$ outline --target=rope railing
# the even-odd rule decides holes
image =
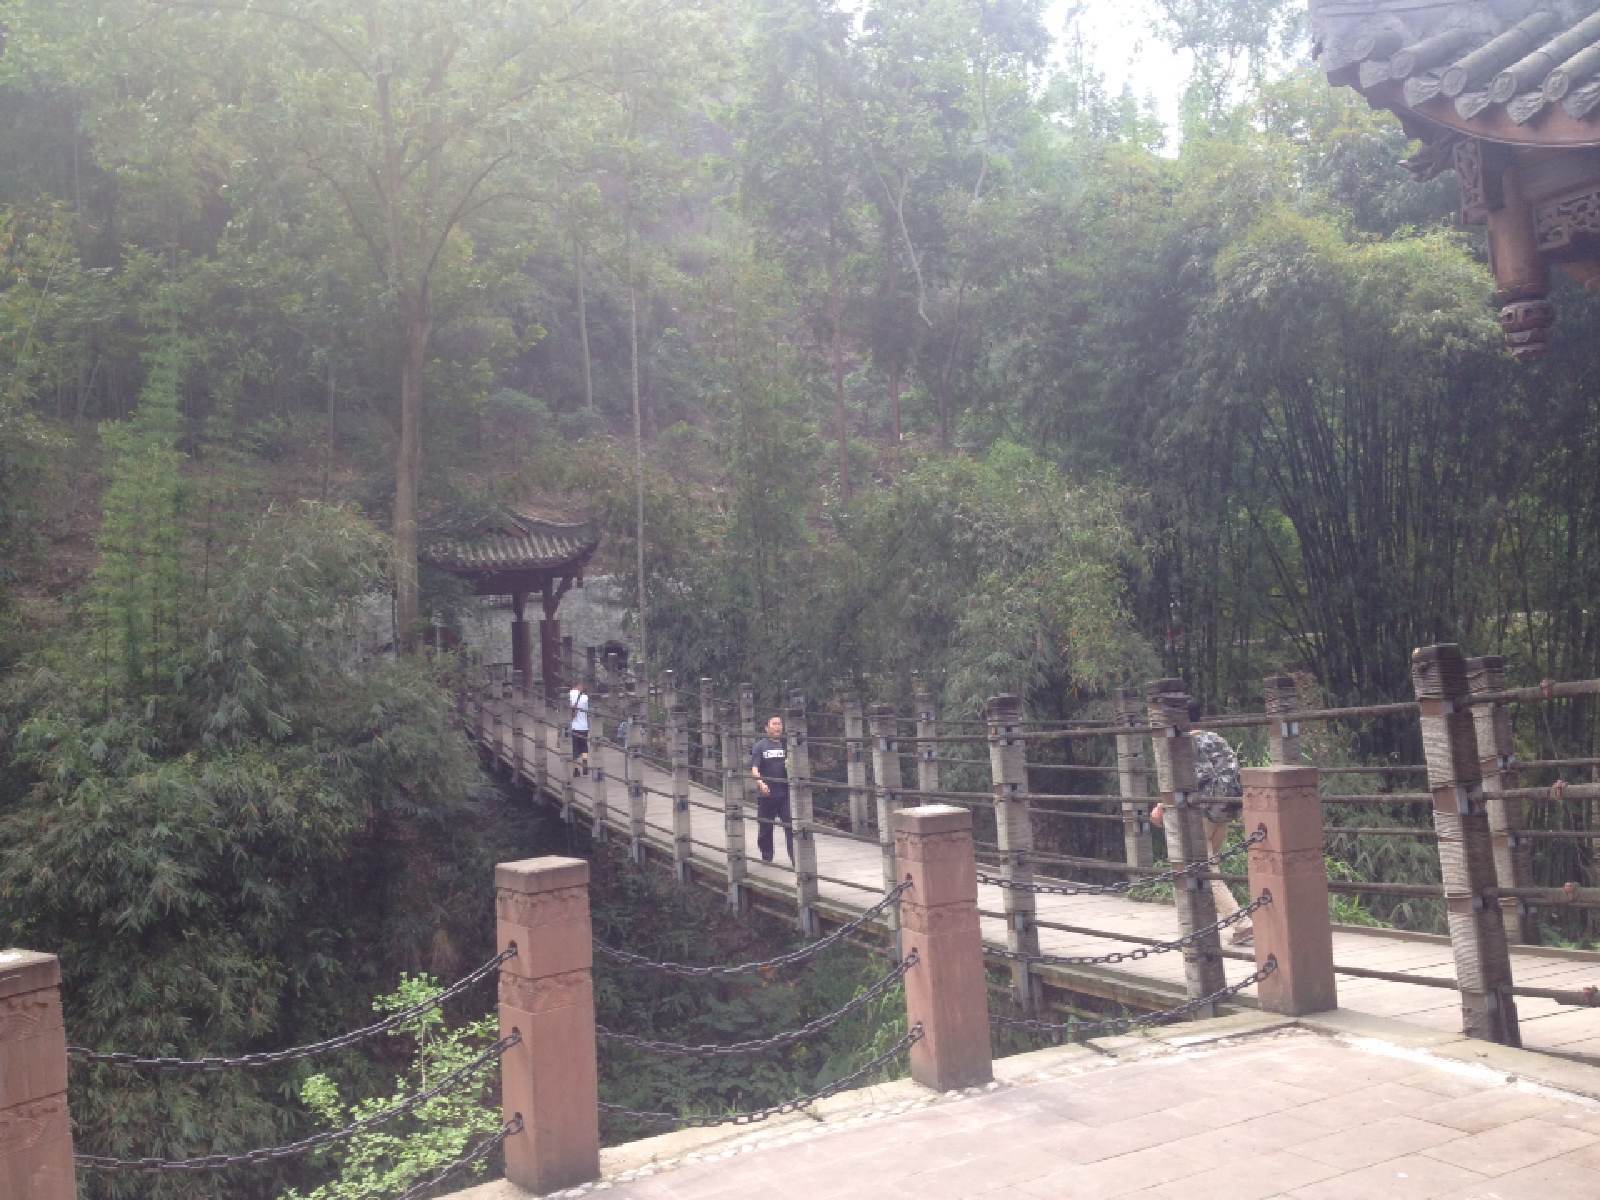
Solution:
[[[654,960],[595,941],[594,948],[599,956],[609,961],[639,969],[690,978],[729,976],[780,969],[805,963],[841,942],[876,919],[898,902],[911,885],[911,881],[906,879],[894,887],[874,905],[825,936],[801,949],[767,959],[729,965],[696,965]]]
[[[433,1085],[388,1108],[353,1121],[340,1129],[321,1132],[292,1143],[230,1154],[214,1154],[182,1159],[164,1159],[152,1157],[125,1159],[99,1155],[74,1154],[74,1162],[79,1167],[93,1170],[155,1173],[178,1172],[211,1172],[234,1167],[297,1157],[386,1123],[447,1092],[500,1058],[508,1050],[522,1041],[520,1033],[513,1031],[468,1063],[448,1073]]]
[[[1264,890],[1254,900],[1225,917],[1173,940],[1150,940],[1132,950],[1111,952],[1096,956],[1065,956],[1045,954],[1032,954],[992,947],[986,948],[985,953],[989,956],[1032,964],[1056,966],[1090,966],[1111,965],[1140,960],[1156,955],[1190,948],[1210,936],[1241,923],[1272,902],[1271,890]]]
[[[802,1096],[757,1110],[716,1115],[690,1115],[656,1111],[642,1111],[604,1102],[599,1105],[602,1112],[654,1124],[670,1125],[681,1128],[715,1126],[725,1124],[743,1125],[757,1123],[779,1115],[800,1110],[847,1089],[892,1061],[924,1036],[922,1024],[916,1024],[887,1050],[855,1070],[820,1089]]]
[[[1278,967],[1276,955],[1270,955],[1263,965],[1239,982],[1192,999],[1173,1008],[1130,1016],[1091,1021],[1072,1021],[1061,1023],[991,1014],[990,1020],[993,1025],[1004,1028],[1016,1028],[1031,1032],[1080,1038],[1126,1032],[1130,1029],[1175,1022],[1241,993],[1272,974]]]
[[[68,1046],[69,1057],[79,1061],[169,1072],[191,1071],[216,1072],[233,1069],[257,1069],[318,1056],[352,1046],[395,1029],[423,1013],[439,1007],[498,970],[502,964],[516,957],[517,947],[512,945],[445,989],[422,1001],[373,1024],[321,1041],[278,1051],[260,1052],[230,1057],[204,1057],[193,1059],[95,1051],[79,1046]]]
[[[754,1054],[784,1047],[806,1040],[824,1032],[880,997],[903,980],[907,972],[920,961],[919,953],[915,949],[882,977],[861,991],[844,1005],[797,1028],[764,1038],[728,1043],[689,1044],[671,1041],[654,1040],[597,1026],[596,1033],[600,1039],[655,1053],[678,1056],[722,1057]]]
[[[1038,894],[1067,895],[1101,895],[1122,893],[1141,883],[1146,884],[1174,880],[1188,876],[1195,876],[1265,839],[1267,830],[1262,825],[1242,841],[1226,847],[1213,855],[1178,868],[1149,875],[1140,880],[1126,880],[1118,883],[1102,884],[1080,884],[1015,880],[978,871],[978,883],[1005,889]]]

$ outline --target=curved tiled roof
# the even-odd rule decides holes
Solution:
[[[439,541],[427,547],[422,556],[429,563],[454,573],[479,575],[506,572],[580,570],[599,545],[598,529],[591,523],[560,523],[538,519],[507,509],[488,522],[474,535]]]
[[[1461,129],[1493,137],[1497,132],[1516,141],[1536,141],[1542,126],[1561,144],[1600,144],[1600,0],[1313,0],[1312,21],[1325,69],[1333,79]]]

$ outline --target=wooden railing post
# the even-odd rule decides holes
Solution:
[[[905,975],[905,992],[909,1027],[921,1024],[924,1035],[910,1050],[911,1077],[924,1086],[943,1091],[985,1084],[993,1077],[983,950],[977,907],[976,875],[970,810],[950,805],[925,805],[897,811],[893,819],[898,872],[913,882],[900,901],[903,954],[917,953],[919,960]]]
[[[1146,737],[1142,732],[1115,736],[1126,861],[1132,866],[1149,867],[1153,861],[1153,838],[1150,824],[1149,775],[1145,751]],[[1144,723],[1143,705],[1137,692],[1120,688],[1115,694],[1116,723],[1134,729]]]
[[[529,778],[528,729],[529,720],[526,703],[527,690],[519,688],[515,691],[511,705],[511,713],[513,748],[513,779],[519,782]]]
[[[595,1180],[599,1175],[598,1091],[588,863],[581,859],[544,857],[500,864],[496,869],[498,946],[502,951],[515,944],[516,955],[501,965],[499,1000],[500,1036],[520,1035],[520,1041],[502,1057],[502,1106],[507,1122],[520,1115],[524,1128],[504,1141],[507,1181],[540,1195]]]
[[[857,834],[864,833],[870,825],[870,797],[867,791],[868,776],[867,769],[868,750],[866,743],[867,732],[862,702],[856,696],[845,700],[843,706],[846,743],[846,770],[849,795],[850,829]]]
[[[803,694],[796,692],[790,696],[786,732],[789,743],[790,796],[799,928],[808,937],[821,933],[816,906],[819,891],[817,846],[814,831],[814,790],[812,780],[807,716]]]
[[[18,949],[0,950],[0,1196],[22,1200],[76,1200],[72,1131],[66,1094],[68,1059],[60,995],[60,966],[57,957]]]
[[[592,696],[598,681],[598,647],[590,645],[585,648],[585,663],[584,674],[585,688]]]
[[[1273,766],[1242,771],[1244,824],[1247,832],[1265,826],[1266,839],[1250,847],[1248,870],[1251,899],[1270,893],[1272,901],[1253,915],[1254,945],[1258,968],[1274,957],[1277,969],[1260,982],[1257,990],[1261,1006],[1266,1011],[1295,1016],[1337,1008],[1318,770],[1304,766]]]
[[[630,857],[635,864],[643,865],[646,860],[646,795],[644,791],[642,752],[648,736],[644,723],[647,706],[638,674],[630,670],[627,679],[627,694],[630,715],[625,750],[625,766],[629,804]]]
[[[1209,857],[1201,806],[1198,802],[1193,743],[1188,731],[1188,696],[1180,679],[1161,679],[1146,685],[1149,724],[1157,730],[1151,737],[1163,813],[1169,860],[1177,868]],[[1187,994],[1196,999],[1222,989],[1226,985],[1219,935],[1214,930],[1183,951]],[[1215,901],[1208,880],[1184,875],[1174,882],[1174,899],[1180,934],[1187,936],[1214,924],[1218,918]],[[1215,1015],[1213,1004],[1210,1012],[1200,1011],[1199,1016]]]
[[[661,686],[667,747],[672,776],[673,860],[676,879],[681,883],[691,883],[690,864],[692,853],[692,832],[688,767],[688,748],[687,731],[675,674],[671,669],[661,674]]]
[[[1525,887],[1532,885],[1532,841],[1519,835],[1526,827],[1524,801],[1504,795],[1505,789],[1516,787],[1515,749],[1510,710],[1504,703],[1476,705],[1473,710],[1483,789],[1485,795],[1497,882],[1504,886]],[[1513,943],[1538,944],[1535,909],[1514,896],[1499,899],[1507,940]],[[1476,695],[1505,689],[1505,659],[1499,655],[1466,659],[1469,693]]]
[[[1495,886],[1495,864],[1473,714],[1467,703],[1469,692],[1465,660],[1456,644],[1440,644],[1413,650],[1411,667],[1414,690],[1419,703],[1421,730],[1433,807],[1448,925],[1454,953],[1465,1035],[1514,1046],[1521,1045],[1505,926],[1499,906],[1489,892]]]
[[[1302,705],[1295,676],[1284,674],[1265,676],[1263,687],[1266,713],[1274,719],[1268,727],[1269,760],[1272,765],[1294,766],[1301,762],[1300,735],[1300,722],[1283,719],[1285,715],[1299,711]]]
[[[742,915],[749,911],[750,899],[745,882],[748,872],[745,817],[748,772],[745,766],[745,757],[740,748],[737,721],[730,719],[722,729],[722,795],[725,831],[725,848],[728,876],[728,904],[735,914]]]
[[[942,777],[941,764],[936,760],[939,756],[939,743],[928,739],[937,738],[938,714],[930,686],[920,673],[913,671],[912,676],[918,746],[917,761],[919,790],[926,792],[942,791]]]
[[[872,756],[879,839],[883,863],[883,879],[886,892],[896,886],[899,876],[896,858],[894,814],[901,808],[902,774],[898,742],[898,719],[894,707],[887,705],[876,705],[871,708],[869,717],[872,742]],[[900,951],[899,918],[892,905],[885,915],[891,932],[891,939],[897,955]]]
[[[543,686],[533,688],[531,694],[534,744],[533,751],[535,789],[541,801],[549,786],[549,733],[551,728],[548,717],[549,707]]]
[[[985,712],[994,796],[1001,877],[1021,886],[1001,888],[1006,921],[1007,947],[1014,953],[1039,955],[1040,945],[1036,916],[1036,894],[1025,886],[1032,882],[1034,839],[1028,797],[1025,743],[1018,738],[1023,717],[1020,698],[1013,695],[989,697]],[[1029,1012],[1036,1010],[1042,992],[1034,969],[1026,962],[1011,960],[1015,1002]]]
[[[700,767],[708,772],[714,767],[719,751],[718,723],[713,680],[709,677],[702,677],[699,682],[700,710]]]

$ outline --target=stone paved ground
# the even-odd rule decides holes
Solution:
[[[1336,1036],[1251,1015],[1172,1031],[1160,1037],[1046,1051],[996,1063],[1002,1082],[980,1091],[936,1097],[904,1081],[836,1099],[822,1121],[802,1119],[759,1132],[672,1135],[607,1151],[606,1182],[558,1195],[613,1200],[951,1200],[982,1196],[1070,1200],[1137,1197],[1141,1200],[1424,1200],[1600,1200],[1600,1100],[1600,1071],[1479,1043],[1381,1041],[1362,1030]],[[462,1192],[456,1200],[510,1200],[527,1194],[502,1182]]]

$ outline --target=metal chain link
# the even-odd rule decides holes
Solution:
[[[1030,1019],[991,1015],[990,1023],[997,1026],[1023,1029],[1038,1033],[1078,1036],[1116,1032],[1151,1025],[1165,1024],[1178,1020],[1219,1001],[1236,995],[1261,981],[1277,969],[1276,955],[1269,955],[1267,962],[1260,968],[1239,982],[1173,1008],[1146,1014],[1088,1022],[1056,1023]]]
[[[450,1164],[429,1179],[412,1186],[392,1200],[418,1200],[447,1178],[481,1160],[501,1145],[509,1137],[523,1130],[525,1124],[519,1114],[466,1155]],[[383,1200],[382,1193],[368,1192],[364,1200]]]
[[[1241,922],[1272,901],[1271,891],[1265,889],[1258,897],[1232,914],[1172,941],[1160,942],[1126,951],[1119,951],[1097,956],[1059,956],[1044,954],[1031,954],[1005,949],[985,947],[985,954],[1004,959],[1042,965],[1069,966],[1113,965],[1124,962],[1139,961],[1154,955],[1188,948],[1210,934],[1219,932]]]
[[[595,941],[594,949],[602,958],[627,966],[690,978],[713,977],[755,972],[795,965],[811,959],[865,925],[899,901],[902,894],[912,886],[909,878],[897,885],[872,907],[826,936],[798,950],[768,959],[730,965],[715,965],[705,966],[657,961]]]
[[[789,1045],[820,1033],[882,995],[902,980],[911,967],[920,962],[920,955],[915,950],[889,972],[836,1011],[824,1015],[798,1028],[766,1038],[725,1044],[691,1044],[651,1040],[597,1026],[596,1031],[600,1038],[663,1054],[712,1057],[745,1055]]]
[[[316,1056],[349,1047],[390,1030],[418,1015],[437,1007],[463,992],[497,970],[500,965],[516,956],[516,949],[512,947],[497,955],[457,982],[426,1000],[374,1024],[319,1042],[279,1051],[255,1053],[228,1058],[208,1057],[191,1060],[171,1057],[144,1057],[124,1052],[99,1052],[76,1046],[68,1046],[69,1057],[81,1061],[164,1071],[194,1071],[215,1072],[230,1069],[259,1068]]]
[[[441,1094],[494,1061],[522,1040],[519,1031],[500,1039],[473,1061],[449,1073],[433,1086],[408,1098],[394,1106],[353,1122],[341,1129],[319,1133],[293,1143],[234,1154],[215,1154],[180,1160],[166,1160],[155,1158],[125,1159],[103,1156],[74,1154],[77,1167],[97,1170],[155,1172],[209,1172],[247,1164],[291,1158],[341,1140],[402,1115]]]
[[[1039,894],[1074,895],[1099,895],[1124,893],[1136,887],[1177,879],[1199,873],[1265,839],[1267,834],[1264,824],[1242,841],[1224,848],[1214,855],[1172,870],[1109,884],[1051,884],[1013,880],[978,872],[979,883],[1002,888]]]
[[[599,1107],[602,1111],[655,1124],[670,1124],[680,1128],[695,1127],[709,1127],[724,1124],[744,1125],[757,1123],[775,1116],[799,1110],[846,1089],[867,1075],[883,1066],[924,1036],[923,1027],[919,1022],[885,1052],[856,1070],[813,1093],[755,1111],[717,1116],[685,1116],[673,1113],[631,1110],[621,1106],[600,1102]]]

